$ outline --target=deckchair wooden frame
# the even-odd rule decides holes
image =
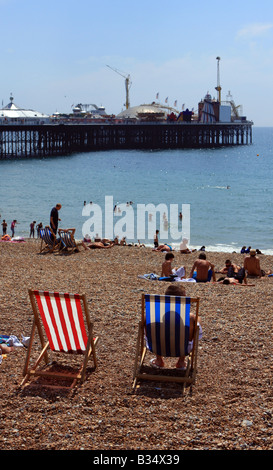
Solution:
[[[46,250],[47,253],[53,253],[56,248],[58,248],[58,244],[55,233],[52,230],[50,226],[47,226],[40,230],[41,243],[40,248],[40,253],[44,252]],[[47,231],[48,236],[43,236],[43,231]]]
[[[86,370],[89,358],[92,356],[95,368],[97,367],[96,346],[98,339],[93,337],[93,323],[91,322],[86,298],[85,294],[79,294],[77,295],[82,307],[83,321],[85,321],[87,340],[85,351],[80,351],[73,354],[78,356],[80,352],[82,357],[82,361],[75,372],[53,372],[46,369],[50,364],[48,352],[50,348],[50,341],[46,335],[45,330],[35,296],[35,293],[44,294],[45,292],[29,289],[29,295],[33,313],[33,324],[23,372],[23,380],[20,387],[24,387],[33,377],[49,377],[55,379],[70,379],[72,382],[70,387],[57,385],[45,385],[54,388],[72,388],[79,382],[84,382],[86,375]],[[32,366],[30,366],[30,360],[36,329],[37,329],[41,344],[42,349],[38,357]],[[70,354],[72,357],[71,351],[68,352],[58,351],[58,354]],[[45,366],[41,368],[40,364],[43,360],[45,362]],[[71,294],[63,294],[59,293],[60,298]],[[49,296],[54,296],[55,293],[46,292]],[[47,341],[44,340],[46,336]],[[55,351],[51,349],[54,354]]]
[[[142,294],[141,305],[141,320],[139,323],[134,367],[133,376],[133,389],[135,389],[139,381],[143,380],[161,382],[173,382],[182,384],[182,390],[184,391],[186,384],[191,386],[195,383],[197,370],[197,356],[198,350],[199,328],[198,322],[199,308],[199,298],[190,298],[191,308],[195,305],[195,312],[196,318],[194,328],[193,346],[192,350],[188,355],[187,371],[178,371],[173,374],[166,374],[166,369],[163,368],[155,370],[150,367],[151,371],[155,373],[144,372],[143,368],[145,361],[146,354],[148,350],[146,344],[145,337],[146,323],[145,300],[145,294]],[[163,297],[171,297],[169,296],[160,296]]]

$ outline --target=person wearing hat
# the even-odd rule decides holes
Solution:
[[[260,266],[260,261],[258,257],[256,255],[256,251],[255,249],[251,249],[248,257],[247,255],[244,261],[244,268],[246,272],[247,276],[256,277],[260,277],[262,276],[262,272]]]

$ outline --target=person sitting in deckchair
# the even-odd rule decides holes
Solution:
[[[167,289],[165,292],[165,295],[174,296],[178,296],[185,297],[186,293],[184,288],[180,286],[172,284]],[[190,353],[192,346],[194,332],[195,320],[195,314],[191,312],[190,315],[189,341],[188,346],[188,352]],[[150,362],[151,366],[155,368],[164,368],[164,362],[162,356],[156,354],[156,358],[153,358]],[[187,366],[185,356],[180,356],[176,364],[176,368],[182,370],[186,370]],[[200,328],[199,337],[200,339],[202,336],[202,329],[200,323],[200,316],[198,323]]]

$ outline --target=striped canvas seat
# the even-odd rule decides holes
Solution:
[[[93,338],[93,325],[90,320],[86,299],[85,295],[42,291],[34,290],[29,290],[29,294],[34,316],[33,325],[24,371],[24,376],[23,385],[29,380],[30,376],[46,376],[73,380],[72,387],[79,381],[84,382],[88,358],[92,355],[95,368],[97,364],[95,348],[98,338]],[[53,372],[37,368],[43,358],[46,364],[49,364],[49,351],[60,353],[81,353],[83,357],[81,368],[74,373]],[[31,352],[36,327],[38,331],[42,347],[42,351],[33,368],[29,366]]]
[[[33,291],[34,295],[36,299],[38,307],[49,343],[50,349],[53,351],[66,352],[82,352],[86,350],[87,340],[88,339],[85,327],[80,296],[77,294],[65,294]]]
[[[45,226],[47,227],[40,229],[40,236],[41,240],[40,253],[45,252],[43,251],[47,250],[47,252],[53,252],[54,250],[57,246],[56,236],[52,230],[49,226]]]
[[[191,387],[195,381],[197,362],[197,356],[199,329],[198,319],[199,303],[199,298],[161,295],[148,295],[142,294],[142,309],[141,320],[139,324],[136,353],[133,376],[133,388],[135,388],[139,380],[145,380],[171,382],[177,382],[183,384],[183,390],[188,383]],[[175,368],[171,370],[162,368],[152,371],[150,365],[145,365],[145,358],[148,350],[155,355],[166,357],[188,357],[188,366],[186,371],[181,371]],[[191,310],[195,314],[195,318],[192,347],[190,352],[188,351],[190,327],[190,314]]]
[[[74,251],[77,247],[77,245],[73,235],[72,232],[65,230],[59,229],[58,234],[59,232],[60,240],[60,250],[66,249],[67,250]]]
[[[145,295],[146,325],[146,334],[147,346],[152,353],[159,355],[169,357],[177,357],[188,354],[189,329],[190,325],[190,307],[191,305],[190,298],[184,297],[163,296],[153,295]]]

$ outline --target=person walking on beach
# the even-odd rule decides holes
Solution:
[[[30,239],[32,235],[34,239],[34,233],[35,225],[36,221],[33,221],[30,225]]]
[[[58,203],[56,206],[52,208],[50,215],[50,226],[55,234],[56,236],[57,232],[58,226],[58,221],[61,221],[60,217],[59,219],[58,211],[61,209],[62,205]]]
[[[196,272],[196,282],[209,282],[213,277],[213,281],[216,281],[216,278],[214,269],[214,265],[206,259],[206,254],[203,252],[201,252],[198,259],[195,261],[189,276],[190,278],[194,277],[195,279],[194,272],[195,270]]]
[[[11,228],[12,236],[11,235],[12,239],[14,237],[15,229],[15,225],[17,224],[17,220],[13,220],[11,224]]]
[[[2,228],[3,236],[5,236],[7,231],[7,224],[4,218],[3,221],[1,225],[2,225]]]

